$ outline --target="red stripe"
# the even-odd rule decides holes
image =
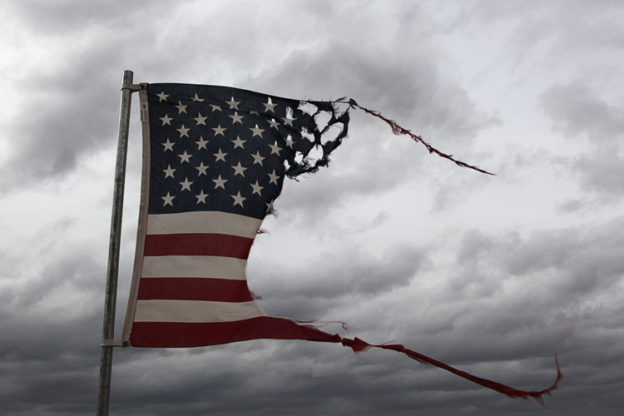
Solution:
[[[211,323],[175,323],[153,322],[134,322],[130,339],[131,345],[137,347],[192,347],[212,345],[263,338],[276,339],[299,339],[324,342],[341,342],[340,336],[328,334],[308,325],[300,325],[289,319],[264,316],[240,321]]]
[[[220,256],[247,259],[253,240],[254,239],[244,237],[221,234],[200,234],[162,234],[146,235],[144,256],[186,255],[203,255]]]
[[[234,280],[207,278],[142,278],[140,281],[137,300],[160,299],[195,300],[233,302],[243,302],[252,301],[253,299],[245,280]]]

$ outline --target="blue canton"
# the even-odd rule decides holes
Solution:
[[[332,102],[305,101],[313,110],[302,111],[302,102],[228,87],[181,84],[148,84],[146,89],[148,106],[150,137],[150,190],[148,212],[154,214],[214,210],[244,215],[262,219],[271,210],[272,204],[281,192],[284,176],[293,176],[312,171],[327,163],[327,157],[339,144],[347,132],[348,112],[338,115]],[[311,165],[307,157],[313,147],[322,150],[322,157]],[[315,117],[324,111],[329,119],[323,129],[319,128]],[[325,132],[337,123],[339,131],[331,141],[324,138]]]

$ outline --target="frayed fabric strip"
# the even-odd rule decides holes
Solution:
[[[379,345],[370,344],[356,337],[354,339],[342,338],[342,344],[353,349],[354,352],[361,352],[371,348],[378,348],[397,351],[404,354],[417,361],[443,369],[470,381],[513,398],[533,398],[543,405],[543,401],[542,396],[551,394],[551,392],[557,388],[559,382],[563,377],[556,355],[555,360],[557,373],[555,380],[552,385],[545,389],[537,391],[527,391],[518,389],[490,380],[478,377],[464,371],[455,368],[442,362],[412,350],[406,348],[401,344]]]
[[[389,125],[392,131],[396,135],[406,135],[410,137],[415,141],[424,145],[429,152],[453,162],[458,166],[471,169],[488,175],[494,175],[494,174],[478,167],[456,159],[451,155],[440,151],[425,141],[422,137],[415,134],[401,126],[393,120],[387,118],[378,112],[359,105],[355,100],[351,99],[348,102],[350,108],[360,109],[366,113],[380,119]]]
[[[556,356],[555,355],[556,373],[555,381],[547,389],[527,391],[511,387],[507,385],[479,377],[451,366],[445,363],[405,347],[400,344],[371,344],[357,337],[352,339],[343,337],[338,334],[331,334],[323,331],[314,325],[301,323],[284,318],[266,317],[273,324],[272,331],[264,333],[266,338],[283,339],[300,339],[319,342],[338,343],[350,348],[356,353],[360,353],[372,348],[391,350],[401,353],[421,363],[440,368],[467,380],[512,398],[533,398],[543,405],[543,396],[550,395],[552,391],[556,389],[563,376]]]

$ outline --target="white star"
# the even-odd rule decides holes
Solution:
[[[238,123],[242,124],[243,115],[239,115],[236,111],[233,115],[229,115],[230,118],[232,118],[232,124],[234,124]]]
[[[270,182],[268,183],[272,183],[277,185],[277,180],[278,180],[280,176],[276,174],[275,170],[273,170],[273,171],[270,175],[269,173],[270,178]]]
[[[272,119],[268,122],[270,123],[270,127],[277,129],[278,129],[279,123],[274,119]]]
[[[228,181],[227,179],[223,179],[220,174],[219,174],[217,179],[213,179],[213,181],[215,184],[215,189],[219,188],[225,189],[225,188],[224,184]]]
[[[238,164],[236,166],[232,166],[235,172],[234,175],[240,175],[244,177],[244,172],[247,168],[242,166],[239,161]]]
[[[238,104],[240,104],[240,101],[235,101],[233,97],[231,97],[231,100],[226,102],[229,106],[229,109],[233,109],[238,110]]]
[[[184,113],[186,113],[186,109],[187,105],[183,105],[180,100],[176,106],[178,108],[179,114]]]
[[[215,153],[214,155],[216,158],[215,162],[221,160],[225,162],[225,155],[226,157],[227,153],[222,152],[220,148],[219,149],[218,153]]]
[[[193,120],[196,120],[197,125],[206,125],[205,122],[205,121],[207,117],[203,117],[200,112],[199,114],[198,112],[198,116]]]
[[[192,101],[197,102],[202,102],[205,100],[201,98],[199,98],[197,93],[196,92],[193,98],[192,96]]]
[[[181,161],[180,163],[189,162],[190,164],[190,157],[193,156],[186,153],[188,152],[184,151],[184,152],[185,153],[177,155],[180,157]]]
[[[208,166],[205,166],[202,161],[201,163],[200,161],[200,165],[199,165],[195,167],[198,171],[198,176],[205,175],[207,174],[206,171],[208,168]]]
[[[290,117],[287,113],[287,117],[282,118],[284,125],[288,125],[292,127],[294,127],[293,126],[292,122],[296,120],[297,119]]]
[[[267,209],[266,208],[266,213],[269,213],[271,211],[273,203],[273,199],[272,201],[266,203]]]
[[[292,149],[293,147],[293,143],[292,136],[290,135],[288,135],[286,139],[286,143],[287,147],[288,147]]]
[[[237,138],[231,142],[235,143],[234,144],[234,148],[235,150],[238,146],[239,147],[242,149],[244,149],[244,145],[243,145],[246,141],[247,140],[242,140],[237,134]]]
[[[169,115],[167,114],[164,115],[166,116],[158,118],[162,121],[162,125],[161,126],[167,125],[171,125],[170,121],[174,119],[167,116]]]
[[[212,112],[219,111],[221,111],[221,107],[219,105],[211,104],[210,105],[212,108]]]
[[[200,194],[195,195],[196,199],[197,197],[197,203],[195,204],[204,203],[205,205],[206,201],[205,202],[206,197],[210,194],[204,194],[203,190],[200,191]]]
[[[176,169],[171,168],[170,164],[169,166],[168,164],[168,168],[163,170],[164,173],[165,171],[165,178],[169,177],[174,178],[174,173]]]
[[[232,195],[230,196],[234,199],[233,206],[237,205],[241,205],[239,206],[243,207],[243,202],[246,198],[241,196],[240,191],[236,193],[238,194],[236,195]]]
[[[271,145],[268,146],[272,149],[271,154],[277,154],[279,157],[279,153],[282,148],[278,145],[277,141],[275,141],[275,143]]]
[[[167,137],[166,142],[162,143],[163,147],[164,145],[164,150],[162,151],[173,151],[173,147],[174,143],[170,142],[170,141]]]
[[[190,186],[194,183],[193,182],[188,180],[188,178],[184,178],[186,179],[183,182],[179,182],[181,186],[181,191],[186,190],[191,191],[191,190]]]
[[[269,96],[267,103],[263,103],[263,104],[265,107],[265,112],[274,112],[274,108],[276,105],[277,104],[273,104],[270,97]]]
[[[203,136],[202,137],[201,135],[199,140],[195,142],[197,144],[198,148],[198,150],[202,148],[207,150],[206,144],[209,142],[205,140],[204,141]]]
[[[157,97],[159,97],[159,102],[166,101],[166,100],[169,95],[162,91],[161,93],[157,94]]]
[[[251,184],[249,185],[253,188],[252,195],[257,193],[257,194],[261,196],[261,191],[263,188],[263,187],[259,185],[259,184],[257,180],[255,184]]]
[[[258,150],[256,153],[257,154],[252,155],[252,157],[254,160],[254,162],[252,163],[262,165],[262,162],[264,158],[260,154]]]
[[[215,136],[221,135],[224,136],[224,132],[226,129],[227,128],[222,128],[219,123],[219,125],[215,128],[212,128],[212,129],[214,132]]]
[[[257,124],[256,124],[254,128],[249,128],[253,133],[252,137],[253,137],[257,136],[262,137],[262,131],[263,133],[264,129],[259,128]]]
[[[181,128],[176,129],[179,133],[180,134],[180,138],[185,137],[189,137],[188,132],[190,129],[184,127],[186,126],[182,125]]]
[[[166,193],[168,194],[160,198],[164,200],[163,205],[164,206],[168,205],[173,206],[172,202],[175,197],[176,196],[171,196],[169,192]]]

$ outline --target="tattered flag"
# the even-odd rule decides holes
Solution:
[[[395,122],[350,100],[322,101],[299,101],[234,88],[184,84],[147,84],[140,93],[143,124],[143,167],[141,201],[134,271],[123,337],[125,345],[139,347],[196,347],[262,338],[275,339],[296,339],[343,344],[357,352],[373,347],[398,351],[418,361],[439,367],[471,381],[512,397],[533,397],[539,400],[554,389],[562,376],[557,364],[557,378],[550,388],[538,391],[524,391],[474,376],[400,345],[370,344],[358,338],[351,339],[325,332],[311,324],[265,314],[247,286],[246,265],[250,250],[264,217],[271,212],[273,203],[281,192],[284,178],[315,171],[328,163],[329,157],[347,134],[350,109],[360,109],[385,121],[396,134],[405,134],[424,145],[428,151],[462,166],[484,173],[489,172],[458,160],[436,149],[420,137],[401,127]]]

